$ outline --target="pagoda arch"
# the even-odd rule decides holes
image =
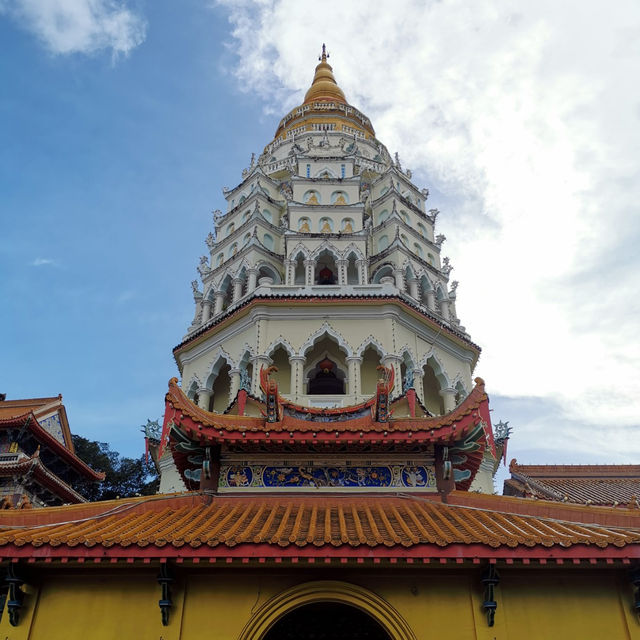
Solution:
[[[255,265],[258,270],[258,278],[268,277],[272,278],[274,284],[278,285],[282,283],[282,279],[281,275],[277,269],[270,263],[265,261],[262,261]]]
[[[443,366],[433,350],[424,357],[419,368],[422,370],[422,376],[423,403],[432,414],[436,415],[440,415],[444,414],[444,400],[441,394],[442,390],[450,388],[450,382]]]
[[[205,388],[209,391],[208,410],[222,413],[227,407],[231,400],[230,396],[231,386],[230,371],[235,368],[235,364],[229,355],[223,349],[219,347],[216,355],[211,362],[209,374],[206,381]]]
[[[319,339],[321,339],[325,334],[334,338],[334,339],[346,354],[347,358],[354,355],[352,349],[345,340],[343,336],[339,333],[329,324],[325,321],[321,327],[312,334],[309,337],[302,346],[299,352],[301,356],[306,356],[307,353]]]
[[[276,595],[262,605],[249,620],[239,636],[239,640],[263,640],[275,623],[289,613],[305,605],[317,603],[332,603],[348,605],[367,614],[382,627],[391,640],[416,640],[415,634],[406,621],[396,609],[377,594],[358,585],[345,582],[328,580],[309,582],[294,586]]]

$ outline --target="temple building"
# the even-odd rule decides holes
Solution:
[[[0,499],[2,508],[28,508],[86,502],[85,498],[73,487],[80,482],[98,482],[104,479],[104,474],[93,470],[75,454],[65,407],[62,402],[62,396],[16,400],[6,400],[5,394],[0,394]]]
[[[161,492],[154,496],[28,511],[0,511],[0,555],[7,570],[7,602],[0,629],[9,638],[126,638],[275,640],[350,639],[371,640],[609,638],[640,639],[640,510],[631,504],[616,507],[494,495],[493,476],[506,444],[508,429],[493,429],[485,382],[473,373],[481,351],[456,315],[457,283],[450,281],[451,263],[440,254],[445,237],[436,233],[437,210],[428,206],[428,190],[415,187],[411,175],[377,138],[369,118],[348,103],[333,74],[324,49],[302,104],[284,116],[262,154],[252,159],[236,188],[224,189],[225,211],[216,211],[194,286],[194,319],[174,353],[180,376],[169,380],[162,432],[147,431],[147,441],[162,473]]]

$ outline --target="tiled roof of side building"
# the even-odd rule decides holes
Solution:
[[[512,477],[504,481],[504,493],[508,495],[538,498],[583,504],[624,505],[637,501],[640,496],[640,465],[519,465],[514,458],[509,467]]]
[[[533,513],[527,501],[499,496],[483,496],[476,500],[472,495],[455,492],[450,495],[450,504],[444,504],[437,497],[387,496],[229,496],[198,493],[121,500],[70,507],[52,508],[38,512],[0,512],[0,555],[63,555],[67,557],[116,554],[172,557],[176,555],[225,555],[235,550],[247,557],[284,555],[288,552],[323,555],[327,549],[338,554],[355,554],[363,550],[370,554],[414,551],[417,557],[434,556],[451,547],[460,558],[490,555],[495,551],[534,553],[536,549],[546,557],[575,548],[588,558],[588,548],[611,549],[613,556],[640,557],[640,510],[620,510],[596,507],[571,507],[556,503],[536,504],[539,513]]]

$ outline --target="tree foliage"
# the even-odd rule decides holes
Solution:
[[[76,455],[92,468],[106,473],[105,481],[98,483],[94,483],[87,481],[76,482],[74,489],[91,501],[107,500],[119,497],[132,497],[138,495],[154,495],[158,489],[159,479],[155,466],[145,463],[144,455],[138,458],[121,457],[119,453],[112,451],[107,443],[92,441],[74,434],[72,438]]]

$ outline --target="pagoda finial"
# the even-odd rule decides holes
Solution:
[[[337,84],[332,72],[332,68],[326,60],[330,57],[326,50],[326,46],[323,42],[321,53],[319,57],[319,63],[316,67],[312,84],[305,96],[304,104],[317,101],[338,102],[346,104],[346,99],[342,91]]]
[[[326,62],[327,58],[331,56],[326,52],[326,46],[324,42],[322,45],[322,52],[320,56],[318,58],[319,61]]]

